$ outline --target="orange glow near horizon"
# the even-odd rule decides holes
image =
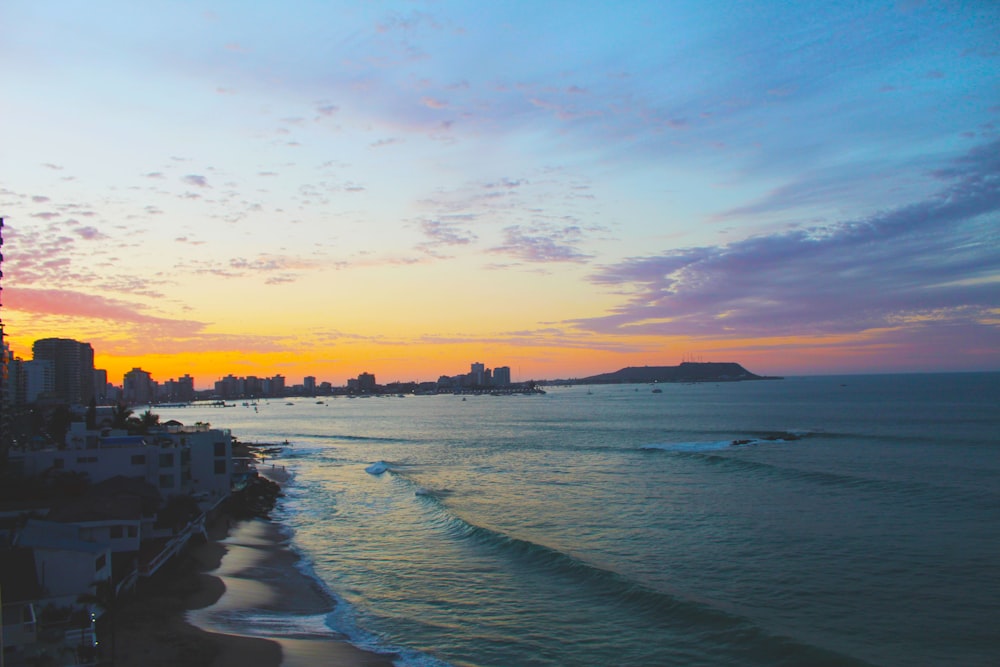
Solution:
[[[966,3],[946,25],[932,6],[866,16],[866,32],[804,45],[802,27],[839,25],[854,15],[838,6],[781,5],[779,26],[766,11],[740,16],[712,3],[649,3],[645,22],[609,3],[593,3],[568,24],[558,9],[537,2],[528,25],[517,6],[500,3],[485,13],[471,3],[438,3],[410,21],[408,3],[364,3],[365,9],[346,13],[335,3],[290,4],[226,16],[192,12],[181,3],[147,3],[117,21],[83,3],[17,3],[3,15],[8,34],[32,37],[3,41],[8,60],[33,66],[0,68],[5,90],[18,92],[4,107],[0,194],[3,229],[3,320],[12,351],[24,360],[36,339],[59,337],[88,342],[113,383],[139,367],[161,382],[189,374],[201,390],[225,376],[284,377],[290,386],[309,376],[339,386],[367,371],[380,382],[427,381],[468,372],[470,363],[509,367],[516,380],[573,379],[634,366],[673,366],[684,360],[735,362],[760,375],[1000,370],[1000,318],[993,293],[1000,282],[998,167],[995,108],[978,103],[997,81],[979,45],[995,42],[994,25]],[[524,58],[482,58],[482,49],[510,46],[509,25],[546,26],[552,22],[577,49],[554,49],[547,39],[524,40]],[[734,72],[728,47],[735,35],[760,65]],[[862,75],[836,65],[847,43],[866,54]],[[303,40],[300,25],[328,25],[336,39]],[[706,47],[702,68],[681,67],[693,43]],[[914,66],[910,44],[922,45]]]
[[[383,341],[358,339],[336,344],[298,343],[299,350],[255,350],[250,344],[241,350],[193,350],[189,352],[134,354],[108,352],[99,341],[75,334],[68,327],[57,332],[34,336],[12,335],[7,338],[17,358],[31,359],[31,344],[38,338],[56,336],[91,342],[95,349],[95,367],[108,371],[108,381],[119,386],[125,373],[139,367],[159,382],[191,375],[197,389],[211,389],[216,381],[227,375],[264,377],[283,376],[288,387],[300,384],[307,375],[340,387],[363,372],[373,373],[379,383],[437,380],[439,376],[467,373],[472,362],[481,362],[490,368],[509,365],[514,381],[570,379],[614,371],[627,366],[673,366],[685,360],[736,362],[759,375],[792,375],[867,372],[877,358],[883,371],[906,370],[906,355],[894,362],[890,357],[895,348],[881,341],[882,336],[893,331],[873,331],[858,335],[775,337],[752,339],[716,339],[670,338],[594,339],[587,345],[564,346],[499,340],[457,342],[396,339]]]

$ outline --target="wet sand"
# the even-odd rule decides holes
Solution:
[[[226,550],[219,567],[210,573],[224,584],[224,593],[212,606],[187,612],[189,621],[205,630],[240,636],[250,631],[246,617],[251,614],[257,618],[255,626],[266,624],[268,619],[273,619],[279,624],[301,619],[305,623],[272,627],[267,633],[267,639],[280,645],[283,666],[302,667],[321,664],[349,667],[390,667],[393,663],[391,657],[361,650],[348,643],[345,637],[335,635],[322,625],[322,619],[336,604],[315,581],[301,573],[296,566],[299,557],[288,548],[286,539],[277,523],[257,519],[236,524],[222,543]]]
[[[282,664],[281,646],[267,639],[247,637],[205,631],[189,623],[186,618],[187,610],[208,607],[220,599],[225,590],[223,580],[205,573],[219,566],[225,553],[225,546],[214,540],[190,548],[150,579],[140,582],[138,593],[124,601],[120,609],[113,613],[114,639],[102,641],[102,664],[111,663],[113,649],[115,665],[154,667],[171,667],[177,665],[189,665],[193,667],[276,667]],[[210,536],[217,539],[225,536],[226,520],[222,519],[210,528]]]
[[[279,525],[262,519],[235,522],[223,516],[209,526],[209,541],[190,548],[150,580],[141,583],[139,594],[126,601],[115,615],[115,665],[158,667],[181,665],[196,667],[299,667],[318,665],[349,667],[392,667],[392,657],[361,650],[323,626],[322,619],[336,604],[316,583],[297,569],[298,556],[290,549]],[[247,615],[269,615],[281,621],[288,615],[305,618],[307,631],[288,625],[267,630],[248,626]],[[288,478],[279,466],[267,476],[281,483]],[[111,647],[102,647],[103,661],[109,662]]]

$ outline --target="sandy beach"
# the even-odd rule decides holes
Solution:
[[[236,522],[222,515],[209,528],[209,541],[189,548],[177,561],[142,586],[140,594],[127,601],[115,616],[115,664],[151,667],[186,665],[197,667],[304,667],[308,665],[332,665],[344,667],[392,667],[392,657],[361,650],[321,626],[321,618],[337,604],[316,583],[297,569],[298,556],[290,549],[279,525],[262,518]],[[258,627],[251,635],[245,616],[271,614],[310,618],[318,630],[307,633],[277,629],[262,636]],[[286,480],[280,467],[271,473],[276,482]]]

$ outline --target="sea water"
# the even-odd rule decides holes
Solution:
[[[340,603],[325,617],[254,619],[254,627],[306,636],[336,630],[365,648],[396,652],[402,665],[511,666],[554,665],[993,665],[1000,647],[1000,373],[789,378],[761,382],[553,387],[538,396],[420,396],[348,399],[344,397],[259,401],[255,407],[161,409],[161,419],[211,422],[247,442],[290,443],[275,462],[294,474],[274,515],[290,529],[304,566]],[[388,470],[365,472],[376,461]]]

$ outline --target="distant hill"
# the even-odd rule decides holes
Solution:
[[[748,371],[739,364],[730,362],[684,362],[677,366],[656,366],[628,367],[614,372],[596,375],[574,381],[580,384],[646,383],[659,382],[711,382],[780,379],[773,377],[760,376]]]

